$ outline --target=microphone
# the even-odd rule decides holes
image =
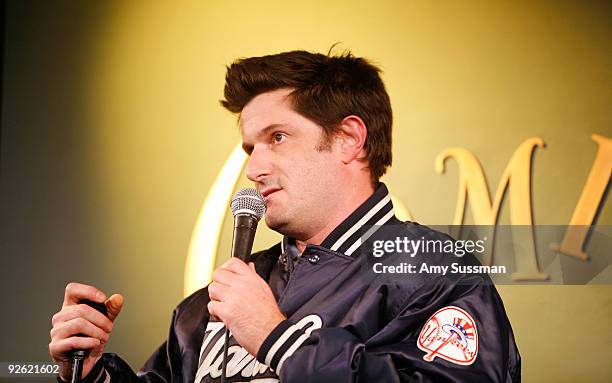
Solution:
[[[72,366],[71,383],[76,383],[81,382],[81,377],[84,359],[88,356],[88,351],[84,350],[75,350],[72,354]],[[78,304],[85,304],[90,306],[94,308],[100,312],[104,315],[108,317],[107,309],[104,303],[100,303],[88,300],[89,299],[81,299]],[[75,336],[79,336],[83,337],[87,335],[78,334]]]
[[[258,222],[262,217],[266,209],[264,200],[262,196],[257,190],[250,188],[244,188],[237,192],[232,199],[230,205],[234,219],[234,225],[231,254],[232,257],[236,257],[247,263],[249,262],[256,230]],[[229,342],[229,331],[225,326],[222,366],[221,382],[225,383]]]
[[[253,188],[244,188],[237,192],[232,199],[230,205],[234,219],[234,226],[231,255],[233,257],[237,257],[248,264],[256,231],[258,222],[262,217],[266,209],[264,200],[261,194]]]

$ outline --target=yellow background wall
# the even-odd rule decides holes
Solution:
[[[81,254],[98,272],[55,266],[58,270],[46,278],[51,281],[45,296],[54,303],[40,315],[50,317],[60,302],[63,286],[68,279],[85,281],[126,295],[126,305],[109,347],[137,368],[164,338],[172,307],[181,299],[184,262],[196,217],[215,176],[240,138],[235,118],[218,105],[223,89],[225,66],[237,58],[296,49],[326,52],[334,43],[381,66],[394,110],[394,165],[384,180],[421,224],[449,224],[453,217],[457,190],[457,168],[452,162],[444,176],[434,173],[434,157],[443,149],[456,146],[468,149],[480,159],[493,191],[512,153],[527,137],[540,136],[548,146],[535,152],[533,171],[533,211],[535,224],[568,224],[598,148],[589,136],[594,133],[612,138],[612,93],[611,6],[605,2],[377,1],[328,1],[289,2],[283,1],[233,2],[167,1],[96,2],[89,8],[62,3],[51,16],[13,3],[8,6],[7,15],[42,21],[49,29],[34,29],[25,47],[34,48],[57,23],[70,27],[57,32],[56,49],[45,51],[55,66],[41,65],[35,68],[52,78],[66,61],[79,69],[62,77],[76,82],[70,89],[57,92],[34,87],[27,91],[10,82],[10,76],[28,76],[8,54],[20,51],[20,24],[9,24],[5,78],[9,87],[4,96],[29,92],[51,98],[72,95],[65,108],[82,116],[67,152],[80,151],[67,166],[80,179],[91,197],[83,206],[91,213],[75,223],[95,226],[87,235],[96,239],[95,258]],[[608,329],[612,312],[611,286],[499,286],[523,357],[523,375],[526,382],[608,381],[612,375],[612,334]],[[255,245],[261,248],[279,238],[270,232],[261,232]],[[599,218],[598,225],[612,224],[612,209],[607,203]],[[66,257],[77,256],[69,241],[56,240]],[[28,112],[11,108],[10,101],[3,120],[22,115]],[[11,155],[11,134],[3,142],[3,156]],[[37,186],[44,187],[71,175],[58,170],[58,177]],[[49,339],[33,339],[39,356]],[[13,190],[3,202],[21,201],[22,195]],[[508,206],[504,203],[499,223],[509,223]],[[22,291],[25,300],[32,303],[34,294]],[[75,233],[56,229],[70,240]],[[223,245],[220,254],[229,254],[229,245]],[[24,349],[16,354],[24,359],[29,351]],[[15,243],[11,255],[20,253]],[[231,236],[226,224],[225,240]]]

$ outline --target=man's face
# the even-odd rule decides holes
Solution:
[[[333,143],[325,150],[322,127],[294,111],[288,98],[291,90],[282,89],[258,95],[243,108],[240,119],[240,125],[244,149],[250,155],[247,167],[247,177],[255,183],[257,189],[264,197],[267,208],[265,216],[267,226],[279,232],[305,241],[325,226],[326,218],[333,209],[337,196],[333,187],[342,181],[341,169],[341,160]]]

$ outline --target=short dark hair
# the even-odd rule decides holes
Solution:
[[[227,68],[226,81],[222,105],[231,112],[238,113],[257,95],[283,88],[294,89],[289,97],[295,111],[323,127],[326,140],[333,136],[342,120],[347,116],[356,115],[363,120],[367,128],[367,135],[365,146],[372,182],[376,184],[392,161],[392,112],[389,97],[379,74],[381,70],[365,59],[357,57],[348,52],[335,56],[298,50],[271,55],[238,59]]]

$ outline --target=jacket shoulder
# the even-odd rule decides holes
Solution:
[[[425,225],[419,224],[418,222],[410,221],[398,221],[398,225],[401,225],[403,232],[408,236],[412,238],[417,239],[423,237],[426,239],[453,240],[451,236],[445,233]]]

